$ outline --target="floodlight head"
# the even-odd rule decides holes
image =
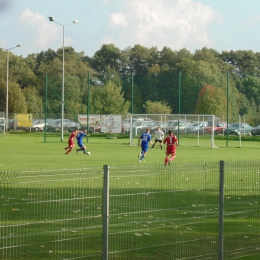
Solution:
[[[17,44],[16,47],[21,47],[21,44]]]
[[[49,21],[52,21],[50,22],[54,21],[53,17],[49,17]]]
[[[78,20],[74,20],[74,21],[72,22],[76,24],[80,22]]]

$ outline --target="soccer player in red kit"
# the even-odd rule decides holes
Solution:
[[[170,165],[170,164],[175,157],[176,155],[176,149],[178,144],[178,140],[176,136],[174,135],[172,130],[169,130],[168,133],[169,134],[164,140],[164,144],[166,144],[166,153],[164,164],[165,166]]]
[[[74,146],[74,140],[78,132],[78,130],[76,129],[74,129],[70,136],[68,140],[68,147],[65,148],[65,150],[67,150],[65,154],[67,155],[67,154],[71,152]]]

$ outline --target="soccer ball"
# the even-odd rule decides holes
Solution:
[[[87,152],[86,155],[90,155],[90,152]]]

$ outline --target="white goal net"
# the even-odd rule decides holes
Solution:
[[[180,142],[182,137],[186,137],[189,136],[191,146],[200,146],[200,139],[202,138],[208,140],[207,143],[208,147],[213,148],[219,148],[215,144],[216,126],[220,120],[219,118],[214,115],[202,115],[180,114],[182,115],[174,114],[134,114],[130,116],[129,121],[128,127],[124,127],[124,131],[129,132],[130,136],[130,146],[133,146],[137,144],[137,139],[148,127],[152,135],[159,125],[161,129],[167,136],[169,130],[173,130],[173,131],[177,137],[178,135]]]

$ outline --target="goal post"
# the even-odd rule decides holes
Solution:
[[[214,115],[204,114],[132,114],[130,119],[129,140],[129,146],[137,146],[137,139],[148,127],[151,131],[151,134],[154,135],[154,132],[159,124],[161,129],[167,136],[168,130],[172,129],[179,140],[179,145],[183,144],[182,143],[182,139],[189,136],[190,140],[191,140],[190,145],[193,146],[201,146],[200,139],[206,139],[208,144],[207,146],[212,149],[220,147],[215,145],[215,136],[214,129],[219,117]],[[207,132],[203,132],[205,127],[209,128]],[[193,128],[188,125],[194,126]]]
[[[0,118],[0,135],[5,136],[6,123],[6,119],[4,118]]]

